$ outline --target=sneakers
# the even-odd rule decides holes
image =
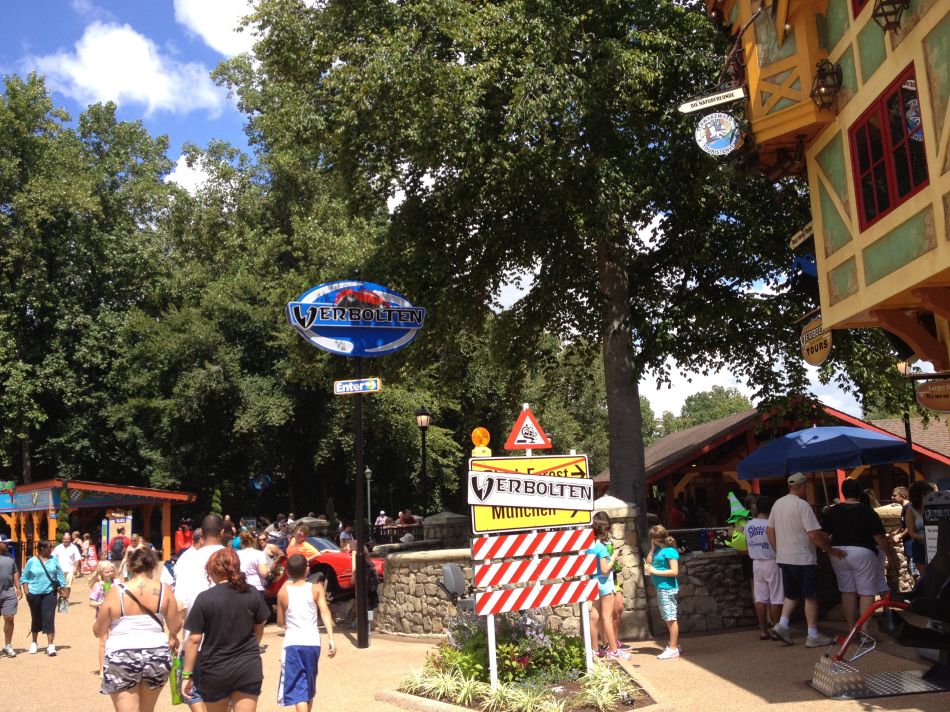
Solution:
[[[665,660],[674,659],[680,657],[680,651],[679,647],[675,648],[668,647],[660,654],[656,657],[661,660]]]
[[[11,645],[6,645],[3,649],[3,653],[8,657],[12,658],[16,657],[16,653]]]
[[[627,651],[619,649],[615,651],[608,651],[604,657],[608,659],[631,660],[631,654]]]
[[[776,624],[771,630],[771,632],[788,645],[793,645],[794,641],[789,628],[780,624]]]
[[[38,651],[38,647],[36,642],[34,641],[30,646],[29,651],[28,649],[29,654],[36,654]]]
[[[835,640],[831,637],[820,633],[814,636],[808,636],[806,639],[806,647],[809,648],[824,647],[832,645]]]
[[[47,647],[47,648],[46,652],[48,656],[56,656],[57,652],[55,645],[51,644]]]

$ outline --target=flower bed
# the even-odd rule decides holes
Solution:
[[[499,684],[494,690],[489,684],[488,649],[485,617],[464,614],[448,620],[448,641],[429,657],[422,669],[403,681],[400,689],[404,692],[489,712],[558,712],[595,710],[602,712],[644,706],[653,702],[623,668],[597,660],[591,673],[586,672],[584,642],[578,637],[544,629],[537,620],[524,613],[496,616],[496,650]]]

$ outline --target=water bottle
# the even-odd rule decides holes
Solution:
[[[172,705],[182,704],[181,685],[182,681],[181,674],[181,657],[173,652],[172,657],[171,671],[169,677],[169,683]]]

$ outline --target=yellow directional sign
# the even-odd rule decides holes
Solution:
[[[476,505],[471,507],[472,525],[473,534],[483,534],[565,526],[585,526],[591,523],[592,512],[530,507],[503,507]],[[473,458],[469,460],[469,471],[474,472],[496,472],[556,476],[582,479],[589,477],[587,455],[569,455],[565,456],[545,455],[528,457],[493,457]]]

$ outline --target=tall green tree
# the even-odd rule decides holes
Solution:
[[[278,156],[301,173],[335,175],[353,211],[377,215],[397,188],[406,197],[391,219],[377,260],[405,290],[430,308],[429,340],[414,356],[423,359],[435,353],[442,335],[480,322],[506,276],[523,270],[534,274],[530,292],[503,316],[511,341],[531,352],[544,331],[585,335],[602,347],[613,493],[643,504],[643,442],[638,381],[647,370],[665,378],[670,356],[683,368],[703,370],[729,364],[776,390],[800,390],[805,380],[800,367],[776,374],[772,367],[789,336],[779,324],[788,304],[754,286],[779,283],[788,255],[782,239],[789,226],[805,221],[806,201],[798,188],[751,181],[738,186],[725,163],[699,154],[692,140],[692,123],[674,110],[684,97],[701,92],[718,70],[717,39],[705,16],[668,1],[636,3],[549,0],[478,3],[449,0],[411,2],[263,0],[251,20],[259,37],[255,62],[241,57],[219,69],[219,77],[236,91],[248,118],[249,134],[264,155]]]
[[[678,417],[664,412],[663,425],[663,436],[667,435],[673,432],[715,420],[744,411],[753,409],[752,403],[736,387],[726,387],[715,385],[710,390],[694,393],[686,398]]]
[[[35,476],[96,477],[106,471],[115,476],[120,455],[113,450],[106,414],[115,396],[107,386],[125,313],[146,300],[158,271],[161,246],[154,228],[167,206],[171,189],[162,181],[171,166],[165,155],[167,139],[151,137],[139,122],[118,122],[113,104],[93,105],[81,115],[74,129],[66,113],[54,108],[42,78],[32,74],[28,78],[6,77],[0,104],[0,465],[13,466],[26,483]]]

